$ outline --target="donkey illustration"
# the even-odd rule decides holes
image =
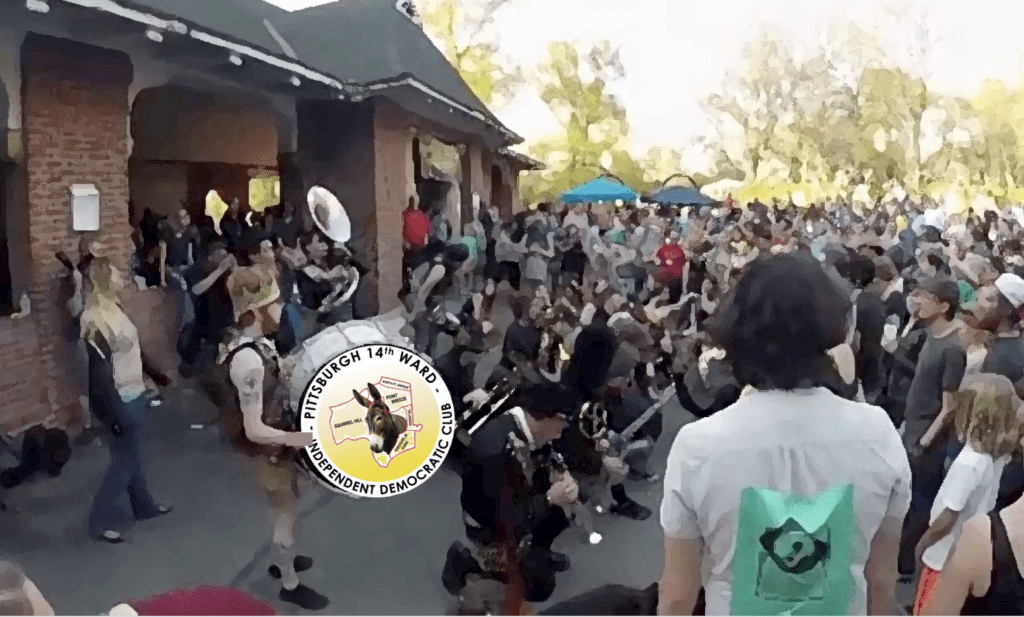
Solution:
[[[407,421],[404,417],[391,413],[381,395],[373,384],[368,384],[368,391],[373,401],[369,401],[357,391],[353,390],[356,399],[360,404],[368,409],[365,420],[369,431],[370,450],[375,453],[383,452],[390,455],[394,449],[400,436],[408,430]]]

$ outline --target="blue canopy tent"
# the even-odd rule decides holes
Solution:
[[[648,201],[664,205],[691,206],[707,206],[715,204],[715,200],[705,195],[695,188],[680,186],[663,187],[656,191],[647,198]]]
[[[577,204],[581,203],[612,202],[620,200],[624,202],[634,202],[638,194],[616,180],[604,177],[599,177],[563,193],[560,199],[564,202]]]
[[[697,208],[714,205],[718,202],[700,192],[694,179],[686,174],[673,174],[662,183],[662,187],[644,198],[645,202],[658,204],[662,206],[692,206]],[[668,186],[669,182],[676,178],[685,178],[694,186],[690,187],[676,185]]]

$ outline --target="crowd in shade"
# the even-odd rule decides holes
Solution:
[[[454,542],[439,577],[465,614],[520,614],[551,596],[557,575],[572,567],[567,556],[552,549],[555,538],[596,511],[642,522],[654,512],[626,494],[627,480],[665,484],[659,519],[665,535],[665,575],[645,588],[603,587],[551,608],[545,614],[779,614],[791,609],[818,614],[1019,614],[1024,608],[1024,584],[1015,555],[1024,555],[1024,472],[1020,408],[1024,405],[1024,222],[1011,211],[946,215],[930,203],[882,202],[864,208],[844,204],[737,204],[729,201],[702,209],[545,204],[509,217],[482,203],[462,229],[453,229],[440,207],[411,199],[403,215],[402,312],[415,348],[432,359],[464,417],[491,404],[495,390],[515,385],[517,403],[476,432],[449,461],[461,474],[466,543]],[[88,525],[96,541],[124,542],[111,513],[115,499],[128,492],[137,521],[172,513],[146,489],[142,424],[166,385],[195,375],[218,407],[238,414],[234,427],[273,462],[284,448],[302,448],[302,437],[256,439],[242,419],[245,396],[231,354],[251,346],[261,372],[273,353],[283,358],[319,331],[359,317],[348,290],[364,268],[346,245],[335,242],[288,204],[246,216],[236,199],[222,219],[191,220],[188,207],[162,220],[147,211],[137,230],[132,279],[141,287],[164,287],[175,301],[181,327],[171,334],[181,362],[175,376],[150,368],[139,348],[139,327],[118,302],[120,274],[85,242],[75,262],[62,254],[74,289],[75,337],[80,338],[92,408],[85,440],[103,434],[111,443],[111,466],[99,485]],[[293,552],[293,478],[275,461],[256,473],[275,513],[273,576],[283,581],[280,599],[314,611],[327,606],[327,599],[298,582],[312,561]],[[117,608],[125,614],[244,614],[266,614],[256,600],[226,588],[180,591]],[[0,605],[16,614],[53,614],[39,590],[13,565],[0,563]],[[696,418],[675,435],[664,475],[650,463],[655,442],[663,438],[663,404],[672,398]],[[898,580],[916,589],[915,606],[896,607]],[[501,358],[490,375],[477,370],[490,355]],[[214,378],[239,388],[226,393]]]

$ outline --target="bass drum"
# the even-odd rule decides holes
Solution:
[[[288,407],[294,418],[298,418],[302,398],[312,379],[322,367],[337,356],[357,347],[373,344],[387,344],[404,348],[415,353],[414,344],[399,332],[406,321],[400,317],[391,319],[387,316],[379,316],[366,320],[351,321],[338,324],[320,332],[305,341],[289,356],[289,360],[294,362],[294,368],[288,384]],[[299,461],[311,475],[315,475],[310,459],[300,452]],[[342,493],[356,500],[362,498],[349,493]]]

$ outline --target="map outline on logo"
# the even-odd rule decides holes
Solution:
[[[390,453],[383,453],[383,457],[387,459],[385,463],[381,464],[381,455],[373,455],[374,460],[381,468],[386,468],[400,455],[416,449],[416,434],[422,431],[423,426],[415,424],[415,404],[412,394],[412,386],[409,382],[385,376],[381,376],[377,383],[372,384],[379,390],[383,388],[391,390],[407,390],[409,397],[408,404],[395,408],[388,400],[388,413],[397,414],[402,410],[408,408],[404,416],[407,423],[407,428],[399,437],[398,447]],[[339,441],[336,430],[353,424],[343,423],[343,427],[335,422],[335,414],[345,407],[352,406],[363,410],[354,397],[343,403],[329,407],[331,414],[329,422],[335,445],[340,445],[349,441],[369,441],[371,437],[371,432],[361,417],[358,424],[368,429],[366,433],[357,437],[345,436]],[[410,434],[408,447],[401,448]]]

